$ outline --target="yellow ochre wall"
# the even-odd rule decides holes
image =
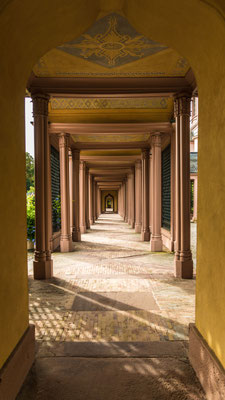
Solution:
[[[198,221],[197,282],[196,317],[197,327],[225,368],[225,328],[224,324],[225,304],[225,270],[224,266],[225,254],[224,234],[225,230],[225,186],[224,182],[225,170],[224,154],[225,142],[225,27],[224,19],[225,7],[224,0],[68,0],[22,0],[8,0],[0,3],[0,52],[1,56],[0,71],[0,185],[1,189],[0,206],[0,368],[11,353],[28,325],[26,261],[25,190],[24,121],[24,98],[26,82],[33,67],[41,56],[51,49],[78,36],[91,26],[99,14],[103,16],[112,11],[122,12],[139,32],[154,40],[173,48],[186,58],[192,67],[198,81],[199,99],[199,176]]]
[[[118,191],[114,190],[102,190],[101,193],[101,210],[104,211],[105,211],[105,197],[109,194],[113,196],[114,198],[114,212],[118,212]]]

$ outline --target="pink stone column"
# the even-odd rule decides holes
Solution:
[[[129,224],[133,230],[134,227],[135,215],[135,193],[134,176],[134,171],[132,168],[132,172],[129,174],[130,180],[130,217]]]
[[[125,222],[126,214],[126,182],[124,179],[123,184],[123,218]]]
[[[150,217],[150,236],[152,232],[153,213],[154,212],[153,209],[153,170],[152,153],[152,149],[150,149],[150,154],[149,167],[150,171],[149,173],[150,177],[149,188],[149,193],[150,205],[149,209]]]
[[[95,223],[96,217],[95,208],[96,210],[96,194],[95,192],[96,188],[94,178],[93,176],[92,190],[93,196],[93,223]]]
[[[175,265],[175,277],[190,279],[193,277],[193,262],[190,247],[190,153],[189,148],[190,144],[190,98],[188,95],[176,98],[174,104],[175,108],[176,128],[176,172],[176,242]]]
[[[122,190],[118,189],[118,213],[121,217],[121,191]]]
[[[60,166],[60,181],[61,203],[61,226],[60,249],[61,252],[67,252],[72,251],[72,236],[70,228],[70,208],[69,185],[69,145],[68,147],[69,139],[69,135],[64,133],[59,135],[59,144]]]
[[[34,129],[35,155],[35,203],[36,213],[35,217],[36,233],[36,246],[33,265],[34,279],[47,279],[52,277],[53,273],[53,262],[51,256],[50,244],[51,228],[51,210],[50,206],[51,202],[51,189],[50,148],[48,129],[48,105],[49,97],[41,94],[37,94],[32,97],[33,101]]]
[[[92,225],[93,225],[93,189],[92,191],[93,187],[93,178],[90,172],[89,171],[88,177],[89,193],[89,224]]]
[[[89,186],[88,179],[89,169],[86,165],[85,185],[85,214],[86,228],[88,229],[90,228],[89,215]]]
[[[80,200],[79,191],[79,174],[80,154],[80,150],[76,149],[72,149],[73,167],[73,190],[72,194],[73,210],[73,222],[72,239],[74,242],[78,242],[81,240],[80,223],[80,208],[79,204]]]
[[[141,235],[142,241],[149,241],[150,239],[149,222],[149,149],[143,149],[142,152],[142,228]]]
[[[141,173],[142,175],[141,169],[142,171],[142,165],[141,160],[139,160],[135,162],[135,232],[137,233],[141,233],[141,228],[142,224],[141,219],[142,221],[142,183],[141,179],[142,179]]]
[[[96,221],[98,217],[97,212],[97,183],[96,181],[94,186],[95,188],[95,207],[94,211],[95,215],[95,219]]]
[[[81,234],[85,233],[86,232],[86,228],[85,209],[85,199],[86,181],[85,177],[86,173],[86,164],[84,161],[80,161],[80,192],[79,190],[80,196],[80,230]]]
[[[97,218],[100,216],[101,212],[101,191],[98,187],[97,189]]]
[[[129,211],[128,208],[129,210],[128,201],[129,196],[128,191],[128,177],[126,178],[125,187],[125,201],[126,209],[125,218],[125,222],[128,223],[128,215]]]
[[[151,150],[152,156],[153,181],[153,210],[152,231],[150,243],[150,250],[154,252],[162,251],[162,247],[161,224],[161,215],[162,211],[161,200],[161,184],[162,186],[161,179],[161,133],[156,133],[152,135],[151,142],[152,146]]]
[[[69,190],[70,208],[70,231],[72,235],[73,225],[73,165],[72,152],[70,148],[68,153],[69,157]]]

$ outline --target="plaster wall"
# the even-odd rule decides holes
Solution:
[[[25,172],[24,121],[24,99],[26,83],[33,66],[47,51],[78,36],[91,26],[98,15],[104,15],[112,10],[122,12],[139,32],[152,39],[172,47],[188,60],[192,67],[198,82],[199,102],[199,154],[198,229],[196,312],[196,326],[225,368],[225,332],[224,325],[225,283],[225,270],[224,266],[225,252],[224,236],[225,228],[225,186],[224,182],[225,170],[224,154],[225,140],[225,24],[224,20],[225,8],[223,0],[142,0],[138,2],[134,0],[63,0],[23,0],[23,7],[20,0],[9,0],[1,3],[0,10],[0,52],[1,56],[0,75],[0,113],[1,117],[0,134],[0,183],[1,187],[0,206],[0,327],[0,368],[8,357],[21,337],[28,325],[28,304],[26,258]]]

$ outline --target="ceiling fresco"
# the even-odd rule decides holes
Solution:
[[[95,22],[95,23],[87,32],[77,39],[59,47],[63,51],[75,56],[80,57],[108,68],[112,68],[118,66],[134,61],[159,52],[166,49],[167,47],[146,38],[135,30],[124,17],[115,13],[109,15]]]
[[[111,13],[106,16],[97,20],[90,28],[79,37],[52,50],[42,57],[34,68],[33,71],[36,76],[43,77],[107,77],[116,76],[120,77],[183,76],[187,73],[189,66],[186,60],[173,50],[142,35],[136,31],[125,17],[116,13]]]

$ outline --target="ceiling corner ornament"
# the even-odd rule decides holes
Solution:
[[[78,38],[68,43],[59,46],[58,49],[71,55],[82,58],[105,67],[110,68],[117,67],[140,59],[157,53],[163,50],[167,49],[167,47],[149,39],[138,33],[123,16],[115,13],[111,13],[105,17],[95,22],[93,26],[84,34]]]

